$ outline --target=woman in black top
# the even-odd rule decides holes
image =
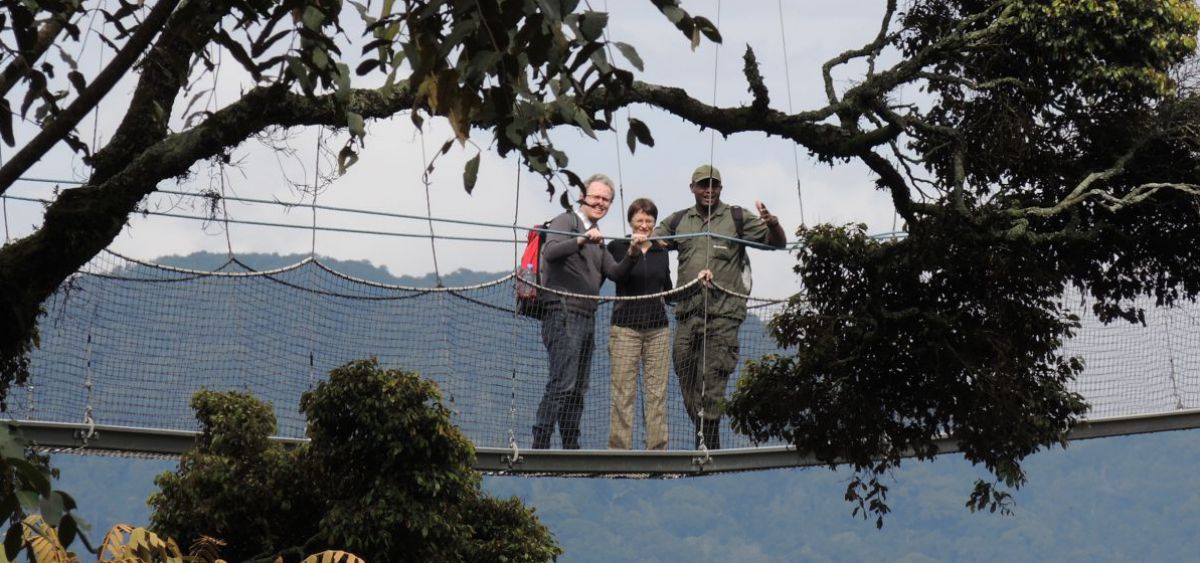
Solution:
[[[669,331],[664,299],[660,296],[645,299],[616,301],[613,311],[609,343],[612,399],[609,442],[609,449],[631,449],[634,408],[639,368],[644,366],[644,408],[646,449],[667,449],[666,395],[669,364]],[[643,248],[644,256],[624,275],[616,279],[618,296],[632,296],[656,294],[672,288],[667,250],[645,241]],[[650,235],[656,223],[658,212],[654,202],[640,197],[629,205],[627,217],[634,234]],[[630,241],[614,240],[607,247],[614,257],[625,257],[629,251]]]

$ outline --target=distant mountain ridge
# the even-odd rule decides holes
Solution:
[[[394,275],[384,266],[377,266],[366,260],[346,260],[317,255],[317,260],[342,274],[374,282],[415,287],[434,287],[438,286],[436,273],[429,273],[422,276]],[[206,271],[213,271],[225,264],[231,258],[226,254],[202,251],[184,255],[168,255],[151,261],[155,263],[174,267]],[[309,256],[304,254],[240,253],[235,255],[237,260],[257,271],[276,269],[298,263]],[[446,286],[466,286],[494,280],[504,276],[509,272],[485,272],[466,269],[459,269],[442,276],[442,284]]]

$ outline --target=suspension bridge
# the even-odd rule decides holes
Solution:
[[[457,424],[477,447],[477,467],[484,471],[573,475],[683,475],[817,464],[783,443],[752,444],[725,425],[721,430],[725,450],[697,452],[676,380],[668,388],[668,450],[606,450],[609,407],[609,365],[606,353],[596,353],[582,421],[582,450],[530,450],[530,429],[548,370],[537,321],[514,314],[514,276],[503,275],[456,285],[416,287],[354,277],[312,256],[271,270],[252,267],[232,256],[216,268],[199,269],[157,264],[105,251],[75,277],[49,302],[41,326],[41,346],[33,353],[31,384],[10,393],[8,415],[42,446],[67,451],[139,456],[175,456],[191,446],[197,427],[188,404],[192,393],[200,388],[247,391],[274,406],[281,441],[297,443],[304,439],[304,421],[298,409],[299,397],[335,367],[353,359],[375,356],[383,366],[415,371],[437,382]],[[1200,427],[1200,307],[1155,308],[1146,302],[1146,325],[1103,324],[1089,316],[1090,306],[1080,295],[1064,295],[1064,303],[1083,318],[1083,328],[1066,346],[1066,353],[1083,357],[1086,368],[1072,386],[1092,404],[1086,420],[1071,433],[1072,440]],[[767,334],[766,323],[785,304],[781,299],[752,299],[740,336],[743,359],[781,352]],[[606,351],[612,297],[600,297],[595,350]],[[939,443],[942,452],[955,451],[952,436]],[[640,445],[645,430],[638,424],[633,442]]]

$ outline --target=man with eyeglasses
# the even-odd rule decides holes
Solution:
[[[547,449],[557,425],[564,449],[580,449],[580,423],[583,410],[583,399],[588,387],[592,354],[594,349],[594,316],[598,299],[568,296],[553,292],[544,292],[545,313],[542,322],[542,339],[549,356],[549,376],[533,430],[533,448]],[[566,293],[597,297],[605,278],[615,279],[624,275],[643,254],[638,243],[647,240],[646,235],[634,235],[628,254],[618,263],[604,247],[598,221],[607,214],[615,192],[612,180],[602,174],[595,174],[584,182],[585,190],[578,201],[580,209],[567,211],[550,221],[542,250],[542,282],[546,287]]]
[[[748,294],[750,290],[749,261],[744,244],[724,238],[700,236],[672,240],[665,245],[678,253],[677,278],[680,284],[698,278],[702,282],[697,289],[682,296],[675,302],[676,330],[673,343],[673,365],[680,383],[686,410],[696,429],[695,446],[719,450],[721,407],[728,380],[737,367],[739,358],[738,331],[747,314],[747,300],[729,293]],[[695,168],[691,178],[690,189],[695,199],[695,205],[668,216],[654,231],[654,237],[690,234],[709,233],[781,248],[787,244],[786,235],[777,217],[770,213],[761,201],[756,202],[758,216],[721,201],[722,182],[720,171],[708,164]]]

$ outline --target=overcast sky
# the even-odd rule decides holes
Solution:
[[[723,200],[750,208],[760,199],[792,230],[801,223],[800,182],[806,222],[865,222],[871,232],[891,231],[895,215],[885,195],[875,190],[869,175],[858,165],[825,166],[787,142],[755,134],[717,137],[666,113],[635,105],[627,113],[649,124],[657,145],[630,154],[624,142],[626,111],[619,112],[617,134],[601,132],[595,141],[574,130],[554,132],[554,139],[569,153],[572,168],[582,175],[603,171],[618,180],[626,203],[641,195],[655,199],[663,215],[692,203],[687,186],[691,170],[711,158],[724,176]],[[755,50],[775,109],[789,109],[787,69],[791,77],[791,107],[798,111],[824,105],[819,66],[830,57],[871,40],[878,29],[881,6],[874,2],[784,2],[781,27],[779,0],[724,2],[685,1],[688,10],[716,21],[726,41],[719,48],[707,42],[692,53],[687,40],[645,0],[611,0],[610,39],[634,44],[646,63],[639,80],[685,88],[695,98],[725,106],[745,105],[750,99],[740,62],[747,43]],[[426,215],[425,186],[421,183],[422,144],[428,158],[451,136],[446,125],[436,119],[419,134],[406,114],[392,120],[369,122],[367,144],[359,162],[318,196],[321,205]],[[430,206],[434,217],[512,224],[516,205],[518,224],[532,225],[559,213],[557,198],[549,198],[539,177],[521,173],[518,197],[516,161],[500,159],[487,145],[491,135],[477,130],[472,139],[485,149],[478,184],[472,196],[463,192],[461,166],[477,149],[454,146],[431,175]],[[112,245],[115,251],[146,259],[195,251],[305,253],[313,249],[311,232],[231,224],[228,239],[223,226],[182,219],[137,216]],[[313,178],[318,134],[314,129],[286,132],[289,155],[254,139],[237,148],[223,187],[229,195],[289,202],[311,202],[311,197],[293,189],[288,181]],[[319,232],[314,245],[317,255],[370,261],[396,274],[420,275],[434,270],[429,240]],[[438,268],[505,271],[513,265],[513,244],[438,241]],[[788,253],[754,251],[755,294],[771,297],[787,296],[798,288]],[[315,219],[322,226],[428,234],[429,224],[419,221],[321,211]],[[82,128],[82,137],[103,143],[120,118],[134,82],[126,79]],[[230,218],[308,225],[313,221],[309,210],[228,202]],[[87,171],[78,158],[61,148],[33,168],[26,176],[67,180],[86,178]],[[41,221],[40,205],[8,201],[6,216],[8,237],[26,234]],[[182,182],[164,182],[159,189],[193,191],[222,187],[215,167],[203,162]],[[246,84],[234,64],[225,64],[217,82],[210,108],[229,102]],[[191,198],[157,195],[147,200],[150,209],[203,216],[203,204]],[[511,237],[513,231],[435,224],[437,234],[498,238]],[[49,197],[53,184],[19,182],[10,195]],[[622,234],[624,212],[616,206],[601,225],[605,233]],[[97,65],[102,48],[95,41],[83,49],[82,63]],[[841,89],[856,79],[853,67],[836,76]],[[344,143],[344,135],[328,142],[334,152]],[[204,78],[196,91],[212,88],[212,78]],[[591,0],[594,8],[605,10],[605,0]],[[332,164],[326,159],[320,166],[327,172]]]

